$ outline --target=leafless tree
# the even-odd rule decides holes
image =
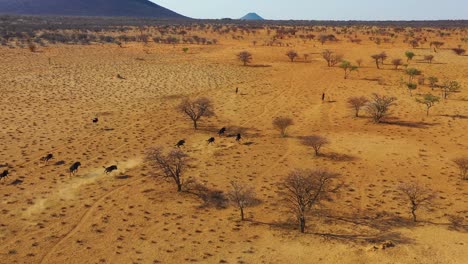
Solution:
[[[313,148],[315,153],[315,156],[319,156],[320,154],[320,149],[324,146],[330,143],[328,139],[322,136],[317,135],[313,135],[311,136],[307,136],[302,138],[302,144]]]
[[[434,59],[434,55],[426,55],[424,56],[424,60],[425,60],[430,63],[432,63],[433,59]]]
[[[393,58],[392,63],[395,67],[395,70],[397,70],[399,66],[400,66],[404,63],[402,63],[402,59],[394,59]]]
[[[185,99],[179,104],[178,108],[181,112],[185,114],[192,120],[194,128],[198,130],[198,126],[197,122],[203,117],[207,117],[214,116],[213,105],[210,99],[203,97],[193,100]]]
[[[380,64],[383,64],[385,60],[387,57],[386,53],[384,52],[380,52],[382,53],[372,55],[371,58],[375,60],[376,65],[377,69],[380,69]]]
[[[362,63],[363,63],[363,59],[357,59],[356,62],[359,67],[361,67]]]
[[[231,188],[228,193],[227,196],[230,202],[240,210],[240,214],[242,222],[244,219],[244,209],[251,206],[255,205],[258,201],[256,198],[255,192],[253,187],[236,181],[231,181]]]
[[[327,62],[328,67],[330,67],[334,66],[341,61],[342,61],[343,57],[342,55],[333,53],[333,52],[329,50],[324,50],[326,51],[322,52],[322,56]]]
[[[362,96],[358,97],[356,96],[355,96],[348,98],[348,100],[347,100],[349,108],[354,109],[355,113],[355,117],[359,117],[359,113],[360,109],[366,105],[369,101],[366,97]]]
[[[183,184],[184,183],[182,178],[185,171],[189,164],[189,156],[182,151],[178,149],[172,150],[165,154],[163,147],[158,146],[149,149],[146,154],[146,162],[150,164],[152,167],[161,171],[163,175],[157,175],[164,178],[172,179],[177,186],[177,191],[181,193]]]
[[[286,117],[278,117],[274,119],[272,123],[274,127],[280,131],[282,137],[285,137],[286,135],[286,131],[289,126],[294,125],[294,122],[292,118]]]
[[[301,170],[297,169],[290,173],[283,183],[284,190],[281,192],[288,206],[296,216],[301,232],[305,234],[306,224],[306,219],[309,212],[317,206],[325,199],[330,198],[331,194],[335,192],[338,188],[338,185],[333,182],[339,176],[338,174],[321,169],[317,170]]]
[[[292,50],[291,50],[286,53],[286,54],[291,61],[291,62],[295,62],[293,61],[298,57],[298,53],[296,51]]]
[[[247,51],[244,51],[240,52],[237,56],[240,61],[244,63],[242,64],[245,66],[252,61],[252,57],[253,58],[251,53]]]
[[[453,160],[453,161],[457,166],[459,170],[462,180],[468,180],[468,157],[461,157]]]
[[[452,49],[454,53],[460,56],[465,54],[466,52],[466,50],[462,48],[454,48]]]
[[[398,99],[395,97],[390,97],[383,95],[379,95],[374,93],[371,98],[370,102],[368,103],[366,107],[366,111],[370,114],[373,119],[375,123],[380,123],[384,117],[388,115],[389,113],[390,107],[396,105],[395,101]]]
[[[399,185],[397,189],[405,196],[401,198],[406,200],[410,205],[410,210],[412,217],[413,221],[416,222],[417,218],[416,212],[419,208],[423,207],[430,208],[436,196],[434,192],[428,188],[418,183],[404,183]]]

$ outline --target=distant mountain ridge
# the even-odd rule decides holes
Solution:
[[[75,16],[113,16],[136,17],[171,18],[186,18],[181,15],[147,0],[0,0],[0,14],[40,15]]]
[[[248,14],[241,18],[239,19],[244,20],[265,20],[262,17],[255,13],[248,13]]]

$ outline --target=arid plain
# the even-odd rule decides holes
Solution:
[[[244,39],[233,39],[231,35],[200,31],[196,34],[218,39],[217,45],[200,45],[145,43],[74,45],[47,45],[32,53],[29,49],[0,47],[0,165],[11,172],[0,184],[0,263],[382,263],[468,263],[467,207],[467,181],[462,180],[452,159],[468,155],[468,56],[457,56],[451,49],[461,44],[459,35],[440,37],[433,31],[416,32],[429,40],[415,49],[403,41],[403,33],[392,41],[378,45],[357,31],[362,43],[352,43],[343,34],[337,35],[338,41],[322,43],[289,36],[279,40],[282,44],[266,45],[272,39],[263,29],[254,34],[240,34]],[[246,209],[246,221],[240,221],[236,207],[216,208],[203,205],[201,198],[185,192],[178,193],[173,183],[153,177],[159,173],[145,162],[145,150],[157,144],[171,150],[180,139],[187,140],[183,149],[193,160],[184,177],[193,177],[209,188],[227,192],[233,179],[252,184],[261,203]],[[324,168],[340,174],[341,188],[333,197],[311,212],[305,234],[300,233],[294,217],[280,195],[281,183],[294,168]],[[426,117],[426,107],[414,100],[427,92],[441,97],[441,88],[432,90],[427,81],[410,94],[404,82],[408,79],[404,65],[395,71],[390,59],[401,58],[406,63],[405,52],[411,50],[416,54],[407,67],[416,68],[426,77],[436,76],[441,80],[457,80],[463,88],[435,105]],[[356,119],[346,100],[352,96],[369,96],[373,93],[398,97],[385,123],[375,124],[365,111]],[[412,223],[408,204],[396,188],[400,183],[413,181],[429,186],[436,194],[432,209],[418,209],[419,222]],[[175,108],[184,97],[208,97],[213,101],[215,116],[201,119],[198,130],[194,130],[190,120]],[[346,79],[340,66],[328,67],[321,53],[327,49],[343,55],[350,63],[362,59],[362,65]],[[322,135],[331,142],[322,149],[322,156],[315,157],[312,148],[302,145],[300,138],[308,135]],[[271,121],[281,115],[295,120],[286,137],[281,137]],[[245,50],[252,54],[254,60],[244,67],[235,55]],[[378,70],[371,55],[385,51],[389,57]],[[241,133],[244,139],[239,143],[232,137],[215,135],[222,126],[230,133]],[[67,169],[75,160],[83,163],[77,174],[70,177]],[[300,57],[292,63],[285,54],[291,50],[297,51]],[[428,41],[444,41],[444,46],[435,52]],[[39,160],[49,152],[56,157],[46,165]],[[107,175],[102,168],[114,164],[119,170]],[[425,55],[434,55],[432,64],[423,60]],[[209,137],[216,137],[216,144],[206,144]],[[389,242],[392,246],[382,250],[382,245]],[[99,123],[90,121],[97,116]]]

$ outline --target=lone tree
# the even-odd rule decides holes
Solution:
[[[362,96],[359,97],[355,96],[354,97],[350,97],[347,101],[349,108],[353,109],[355,112],[355,117],[359,117],[359,113],[362,107],[364,107],[369,101],[366,97]]]
[[[426,55],[424,56],[424,60],[425,60],[431,64],[432,64],[433,58],[434,60],[434,55]]]
[[[370,114],[372,118],[375,123],[380,123],[383,119],[385,116],[389,115],[389,113],[390,107],[396,105],[395,101],[398,99],[395,97],[390,97],[373,93],[370,102],[368,103],[366,107],[366,111]]]
[[[428,77],[429,84],[432,90],[434,90],[435,87],[437,87],[437,84],[439,80],[437,77],[431,76],[432,77]]]
[[[462,87],[461,86],[457,81],[446,81],[441,87],[444,99],[447,99],[450,94],[455,93],[460,91]]]
[[[409,92],[410,96],[412,96],[412,91],[417,89],[417,84],[413,83],[408,83],[406,84]]]
[[[231,187],[227,195],[230,202],[240,210],[240,214],[242,222],[244,219],[244,209],[251,206],[255,205],[258,201],[255,194],[254,188],[243,183],[240,183],[235,181],[231,181]]]
[[[382,53],[372,55],[371,58],[375,60],[376,65],[377,69],[380,69],[380,64],[384,65],[383,64],[384,62],[387,57],[388,57],[386,53],[384,52],[380,52]]]
[[[415,53],[411,51],[407,51],[406,53],[405,51],[405,55],[407,58],[407,62],[411,61],[414,57],[415,55]]]
[[[307,136],[302,138],[302,144],[313,148],[315,153],[315,156],[319,156],[320,154],[320,149],[324,146],[330,143],[328,139],[322,136],[317,135],[313,135],[311,136]]]
[[[294,120],[288,117],[278,117],[274,119],[272,123],[275,128],[280,131],[282,137],[284,137],[287,135],[286,132],[287,128],[292,125],[294,125]]]
[[[421,74],[421,71],[417,69],[413,68],[410,68],[406,70],[406,73],[409,77],[409,81],[407,81],[411,83],[413,81],[414,77]]]
[[[410,205],[410,210],[412,218],[415,223],[417,219],[416,211],[421,207],[430,208],[434,199],[436,197],[433,191],[423,186],[418,183],[404,183],[400,185],[397,188],[403,195],[402,199],[405,199]]]
[[[252,57],[253,58],[251,53],[247,51],[244,51],[240,52],[237,56],[240,61],[244,63],[242,64],[245,66],[252,61]]]
[[[291,61],[291,62],[295,62],[293,61],[299,56],[297,52],[293,50],[290,50],[290,51],[286,53],[286,54]]]
[[[177,191],[180,192],[182,191],[183,181],[182,176],[189,164],[189,156],[182,151],[178,149],[172,150],[165,155],[163,147],[158,146],[149,149],[146,154],[146,161],[153,167],[160,170],[162,173],[161,177],[173,180],[177,186]]]
[[[453,161],[457,166],[459,170],[460,176],[462,180],[468,180],[468,157],[461,157],[453,160]]]
[[[328,67],[332,67],[334,66],[342,60],[343,56],[338,54],[336,54],[329,50],[326,50],[322,52],[322,56],[327,62]]]
[[[436,103],[440,101],[440,97],[435,96],[431,94],[427,94],[420,98],[416,98],[416,100],[417,102],[425,105],[426,107],[426,115],[429,116],[429,111]]]
[[[403,65],[402,59],[394,59],[393,58],[392,63],[395,67],[395,70],[398,70],[398,67],[402,65]]]
[[[284,181],[283,184],[284,189],[281,193],[289,207],[295,215],[299,224],[300,230],[301,233],[305,233],[306,225],[307,214],[324,200],[330,198],[331,194],[335,192],[339,187],[334,182],[339,175],[336,173],[321,169],[317,170],[301,170],[297,169],[297,170],[292,171]]]
[[[351,64],[350,62],[346,61],[342,61],[339,67],[343,69],[345,74],[344,75],[344,79],[347,79],[349,75],[352,71],[354,71],[358,70],[358,67]]]
[[[180,103],[178,107],[179,111],[180,111],[185,114],[192,120],[194,128],[198,130],[198,126],[197,123],[201,118],[202,117],[207,117],[214,116],[213,107],[211,100],[207,98],[203,97],[194,100],[186,99],[185,99]]]
[[[452,51],[456,54],[460,56],[464,55],[466,52],[466,50],[462,48],[458,47],[460,48],[453,48]]]

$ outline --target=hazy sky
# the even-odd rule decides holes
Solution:
[[[222,18],[226,17],[235,18],[239,18],[250,12],[255,12],[267,19],[284,19],[327,20],[422,20],[445,19],[468,19],[468,0],[348,0],[150,0],[156,3],[186,16],[194,18]]]

